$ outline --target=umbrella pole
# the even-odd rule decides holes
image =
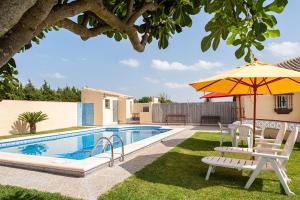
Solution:
[[[239,94],[238,98],[239,102],[239,112],[241,124],[242,124],[242,120],[243,116],[242,118],[242,112],[241,101],[241,97]]]
[[[255,147],[255,142],[256,126],[256,106],[257,102],[256,101],[257,93],[257,89],[258,88],[254,87],[254,100],[253,115],[253,147]]]

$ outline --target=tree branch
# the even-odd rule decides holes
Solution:
[[[6,33],[9,30],[16,24],[18,23],[18,22],[27,10],[33,6],[36,2],[38,0],[1,0],[0,3],[1,16],[0,19],[0,37]]]
[[[125,21],[127,22],[131,15],[132,15],[133,9],[134,0],[127,0],[127,11]]]
[[[75,16],[81,13],[89,10],[93,8],[94,4],[95,5],[93,0],[76,0],[78,1],[74,1],[67,4],[63,4],[55,6],[49,14],[49,15],[39,26],[35,34],[38,34],[46,28],[52,26],[59,21],[66,18]]]
[[[132,14],[129,18],[127,22],[127,24],[134,24],[137,19],[147,11],[152,11],[156,10],[159,6],[159,4],[151,2],[152,3],[145,3],[145,5]]]
[[[56,23],[57,26],[64,28],[78,35],[84,40],[86,40],[92,37],[98,36],[99,35],[107,31],[111,30],[111,28],[107,25],[105,25],[98,27],[90,29],[88,29],[85,27],[76,23],[69,19],[64,19]]]
[[[33,34],[36,30],[38,25],[47,17],[53,6],[57,4],[57,0],[38,0],[36,4],[26,12],[17,24],[9,31],[0,38],[0,66],[4,65],[8,60],[33,38]]]

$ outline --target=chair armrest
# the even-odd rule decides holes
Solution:
[[[256,138],[255,140],[263,142],[275,142],[276,140],[277,139],[272,139],[260,138]]]
[[[271,148],[257,147],[252,148],[258,153],[280,153],[284,150],[281,149]]]
[[[276,155],[264,153],[258,153],[254,152],[252,155],[252,156],[266,158],[277,159],[288,160],[289,158],[288,156]]]
[[[268,146],[272,146],[279,147],[282,145],[280,144],[275,143],[261,142],[255,142],[255,144],[258,144]]]

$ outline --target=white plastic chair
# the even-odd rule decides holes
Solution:
[[[249,189],[252,184],[258,175],[262,171],[271,171],[275,172],[279,180],[285,191],[288,196],[293,196],[294,194],[290,189],[288,185],[291,181],[288,177],[286,173],[286,164],[289,158],[292,151],[298,135],[298,128],[296,127],[291,133],[288,138],[283,150],[278,149],[277,151],[278,155],[274,155],[273,153],[252,153],[253,156],[257,157],[257,160],[247,160],[231,158],[219,157],[206,157],[202,158],[202,162],[203,162],[209,165],[208,172],[207,170],[206,180],[208,180],[210,176],[211,172],[215,170],[215,167],[219,167],[230,168],[241,170],[247,170],[252,171],[248,181],[245,186],[245,189]]]
[[[239,135],[236,136],[236,141],[235,143],[237,147],[240,141],[244,141],[247,142],[248,148],[252,148],[253,146],[253,141],[252,137],[253,133],[253,129],[250,127],[246,125],[241,125],[238,127]]]
[[[280,129],[277,134],[276,139],[267,139],[262,137],[254,139],[256,140],[256,142],[257,146],[253,148],[231,147],[216,147],[214,150],[221,152],[222,157],[225,153],[233,153],[252,154],[254,151],[259,152],[268,152],[272,151],[275,155],[274,149],[279,149],[283,141],[284,137],[286,133],[287,127],[287,123],[283,123]],[[261,130],[264,131],[264,128]]]
[[[285,121],[285,123],[281,124],[281,128],[279,130],[275,139],[258,138],[256,138],[256,143],[259,147],[263,147],[278,146],[280,147],[284,138],[286,132],[288,127],[288,125]]]
[[[221,133],[220,138],[220,146],[222,146],[224,141],[225,136],[227,135],[231,135],[231,133],[226,129],[224,127],[221,123],[222,122],[218,122],[219,127],[220,131],[220,135]]]

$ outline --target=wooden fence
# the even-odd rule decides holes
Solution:
[[[206,116],[216,116],[220,117],[221,123],[227,124],[231,123],[236,120],[237,114],[236,110],[236,106],[235,102],[205,102],[201,103],[181,103],[159,104],[153,104],[152,111],[152,121],[155,123],[166,123],[166,115],[186,115],[186,119],[187,123],[197,124],[201,124],[201,117]]]

